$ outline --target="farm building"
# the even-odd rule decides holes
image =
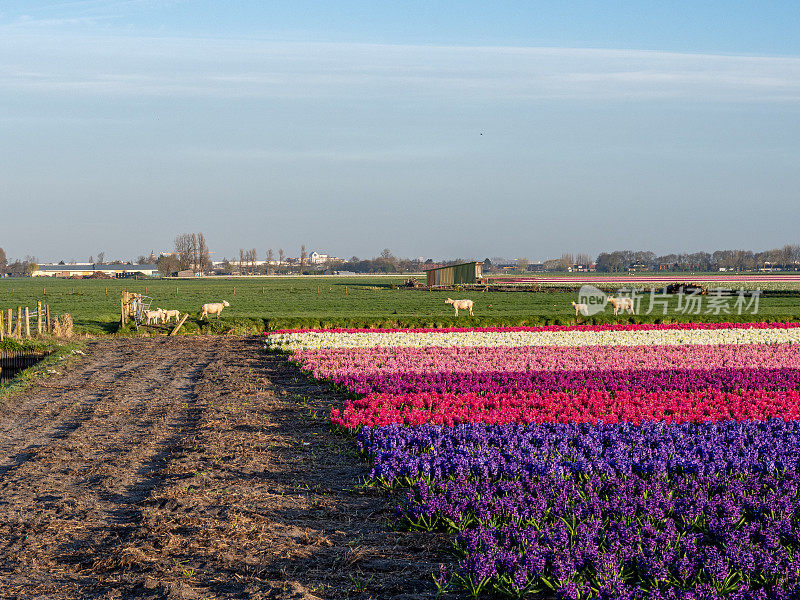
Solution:
[[[157,273],[157,265],[153,264],[100,264],[77,263],[73,264],[40,264],[36,270],[31,273],[32,277],[57,277],[61,278],[76,277],[87,277],[99,272],[111,277],[122,278],[137,273],[141,273],[145,275],[151,276]]]
[[[453,265],[427,270],[427,284],[429,287],[438,286],[446,286],[458,284],[477,284],[482,277],[482,271],[483,263],[477,262],[466,263]]]

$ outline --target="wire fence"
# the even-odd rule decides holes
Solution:
[[[36,308],[24,307],[9,308],[5,310],[0,310],[0,341],[7,337],[19,340],[27,339],[53,333],[53,325],[50,318],[49,305],[38,302]]]

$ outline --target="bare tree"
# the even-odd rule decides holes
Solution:
[[[270,275],[273,274],[273,270],[272,265],[274,257],[272,248],[269,248],[267,254],[267,259],[266,257],[267,264],[266,273]]]
[[[196,233],[191,233],[189,239],[191,255],[191,266],[192,270],[196,272],[199,266],[199,247],[197,235]]]
[[[183,270],[190,269],[192,266],[193,257],[192,238],[191,234],[179,234],[174,241],[174,249],[178,259],[178,270]]]
[[[97,253],[97,264],[104,264],[105,254],[106,253],[102,251]]]
[[[524,272],[526,271],[529,264],[529,261],[527,257],[522,257],[517,259],[517,266],[519,270]]]
[[[7,257],[5,252],[3,248],[1,246],[0,248],[0,273],[4,272],[7,266]]]
[[[587,253],[578,253],[575,258],[576,264],[586,266],[590,265],[592,261],[590,257]]]
[[[285,258],[285,253],[283,249],[279,248],[278,254],[279,258],[279,269],[281,269]]]
[[[250,262],[251,268],[250,270],[251,274],[255,273],[256,269],[257,255],[257,251],[254,247],[250,251]]]
[[[238,264],[239,268],[239,272],[240,274],[244,274],[245,255],[245,253],[244,249],[240,248],[239,253],[239,262]]]
[[[244,265],[244,269],[248,274],[252,274],[252,269],[251,271],[252,263],[251,250],[244,250],[243,255]]]
[[[301,245],[300,266],[300,275],[304,274],[303,273],[303,269],[304,269],[307,258],[306,246],[305,245]]]
[[[563,253],[560,259],[561,266],[562,270],[566,271],[570,269],[574,263],[574,256],[570,253]]]
[[[201,274],[210,270],[211,266],[210,251],[206,243],[205,238],[203,233],[199,233],[197,237],[198,270]]]

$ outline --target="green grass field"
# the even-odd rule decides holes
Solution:
[[[35,307],[38,300],[49,303],[52,314],[71,313],[78,332],[97,334],[117,333],[122,290],[153,296],[153,306],[191,313],[184,329],[190,333],[252,332],[289,327],[421,327],[571,324],[577,322],[570,301],[577,299],[572,292],[448,292],[394,289],[405,277],[371,276],[367,277],[238,278],[183,280],[112,280],[0,279],[0,307],[7,315],[7,309],[22,306]],[[672,296],[666,317],[659,308],[654,314],[613,317],[609,306],[604,313],[580,321],[589,323],[683,321],[800,321],[800,297],[764,297],[759,300],[759,314],[706,314],[685,314],[677,313],[677,296]],[[232,304],[218,321],[213,317],[209,323],[199,322],[200,306],[206,302],[217,302],[226,299]],[[475,317],[464,316],[454,317],[452,307],[443,302],[448,297],[470,297],[475,303]],[[640,312],[645,312],[649,304],[648,296],[643,296]]]

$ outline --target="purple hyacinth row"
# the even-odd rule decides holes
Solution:
[[[581,481],[547,477],[498,482],[457,480],[415,485],[397,514],[400,520],[434,529],[439,524],[455,524],[460,528],[459,541],[466,558],[451,578],[475,594],[490,581],[494,592],[516,597],[531,593],[532,597],[632,599],[661,598],[702,600],[718,598],[796,599],[800,591],[800,519],[797,508],[800,497],[800,477],[795,474],[781,477],[683,476],[666,481],[662,478],[602,478],[597,475]]]
[[[556,392],[568,390],[594,389],[601,390],[685,390],[712,389],[724,391],[740,389],[796,389],[800,387],[800,369],[794,368],[763,369],[759,368],[714,368],[710,369],[670,369],[588,370],[575,371],[475,372],[456,373],[443,371],[392,373],[352,373],[333,376],[328,380],[335,385],[343,387],[355,394],[370,394],[374,393],[405,394],[425,392],[438,393],[505,393],[536,390]]]
[[[800,422],[773,420],[763,422],[756,421],[671,424],[648,422],[638,426],[630,424],[568,424],[490,425],[478,423],[451,427],[427,426],[364,428],[359,435],[358,448],[371,456],[373,463],[371,478],[387,483],[420,479],[475,478],[487,481],[528,476],[552,474],[557,477],[577,475],[600,475],[610,477],[638,475],[662,477],[681,473],[702,475],[800,473]]]

